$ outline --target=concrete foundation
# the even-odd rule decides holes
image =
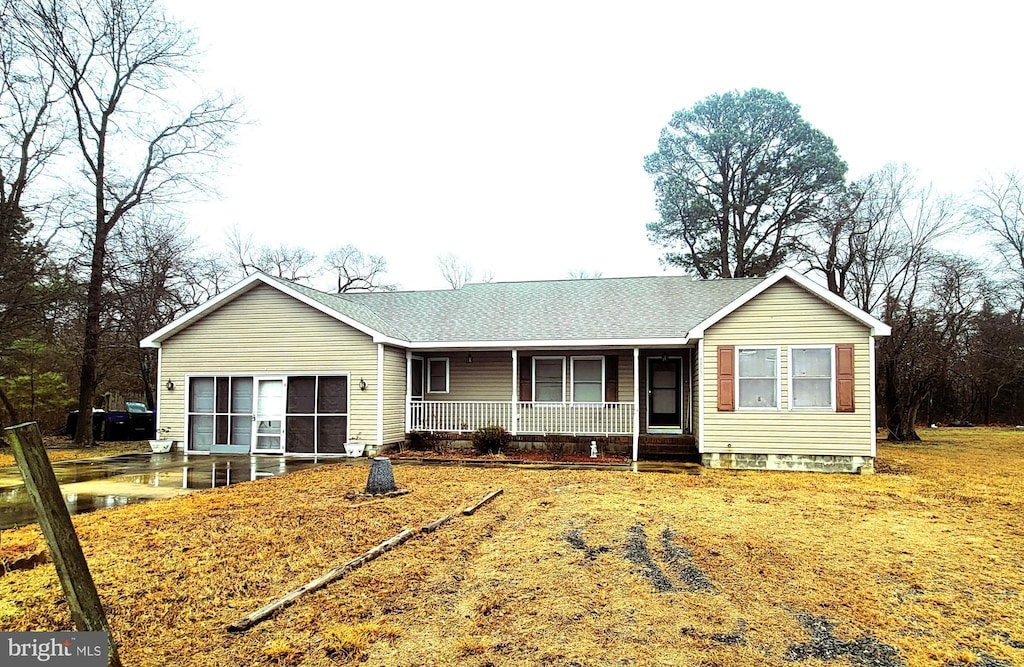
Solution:
[[[731,453],[703,453],[700,460],[704,467],[737,470],[771,470],[870,474],[874,472],[874,458],[869,456],[818,455],[767,454]]]

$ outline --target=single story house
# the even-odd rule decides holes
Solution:
[[[630,450],[634,460],[663,443],[689,444],[704,465],[716,467],[854,471],[871,468],[875,454],[874,337],[888,335],[891,328],[793,270],[783,269],[763,278],[703,280],[674,276],[473,284],[454,290],[329,294],[258,272],[141,341],[143,347],[158,348],[158,427],[190,453],[221,452],[314,455],[344,453],[344,442],[360,441],[386,449],[416,431],[463,433],[497,423],[519,438],[560,434],[597,437]]]

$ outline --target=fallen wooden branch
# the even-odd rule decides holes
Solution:
[[[303,594],[317,590],[329,583],[342,577],[347,573],[376,558],[409,539],[417,532],[408,528],[361,555],[330,571],[282,597],[228,626],[228,630],[234,632],[245,630],[268,617],[278,610],[290,604]]]
[[[421,532],[426,533],[432,532],[447,522],[452,518],[452,514],[448,514],[440,518],[425,525],[421,528]]]
[[[467,516],[472,515],[476,510],[495,497],[503,493],[503,489],[497,489],[497,490],[487,493],[479,502],[472,506],[465,508],[462,513]]]

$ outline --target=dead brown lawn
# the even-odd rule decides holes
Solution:
[[[708,471],[698,476],[647,473],[398,466],[395,477],[411,494],[349,510],[344,495],[365,485],[366,468],[339,466],[76,517],[76,524],[127,665],[332,665],[361,660],[370,665],[598,665],[625,664],[671,665],[1024,664],[1024,433],[1006,429],[925,431],[925,444],[879,447],[879,467],[900,473],[866,476]],[[497,486],[505,492],[472,517],[458,516],[435,533],[421,535],[243,634],[228,634],[226,625],[408,527],[416,527],[470,503]],[[70,630],[70,620],[51,564],[0,576],[0,630]],[[0,534],[0,556],[6,563],[43,549],[37,530],[27,526]],[[792,661],[813,652],[816,641],[871,656]],[[692,585],[703,577],[713,589]]]

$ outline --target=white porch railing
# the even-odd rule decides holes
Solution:
[[[412,401],[409,407],[409,430],[452,432],[473,431],[486,426],[499,425],[512,432],[523,434],[632,435],[635,406],[632,402],[574,403],[516,402],[518,425],[512,428],[512,401]]]
[[[512,403],[507,401],[411,401],[410,406],[410,418],[409,431],[429,431],[450,432],[473,431],[490,425],[499,425],[511,431]]]

